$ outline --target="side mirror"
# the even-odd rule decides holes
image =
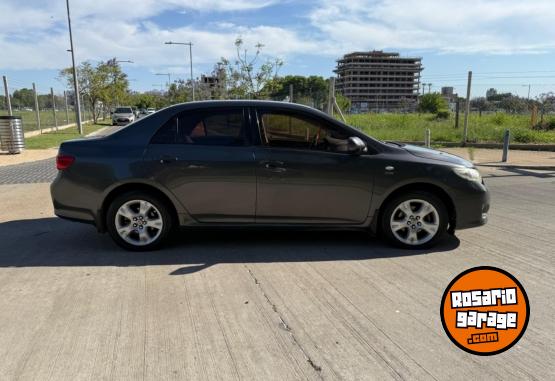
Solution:
[[[358,137],[350,137],[348,138],[347,147],[347,152],[352,153],[350,154],[358,155],[364,152],[366,152],[367,148],[366,144],[363,140]]]

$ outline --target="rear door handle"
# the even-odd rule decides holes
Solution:
[[[165,164],[173,162],[178,160],[178,158],[173,156],[167,155],[162,155],[160,158],[160,162],[161,164]]]

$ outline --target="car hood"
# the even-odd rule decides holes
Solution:
[[[128,118],[134,116],[134,114],[128,113],[115,113],[114,112],[113,117],[124,117]]]
[[[458,156],[441,151],[436,150],[412,145],[406,145],[402,147],[407,151],[415,156],[423,158],[442,161],[457,165],[461,165],[467,167],[473,167],[473,164],[469,161],[462,158]]]

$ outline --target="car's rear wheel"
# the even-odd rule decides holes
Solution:
[[[447,229],[448,221],[448,215],[446,207],[443,201],[433,194],[422,191],[414,191],[395,198],[387,204],[382,215],[381,224],[381,228],[387,239],[395,245],[403,248],[418,249],[428,248],[434,245],[442,239]]]
[[[168,207],[165,203],[145,192],[129,192],[115,198],[109,206],[107,214],[107,229],[113,239],[117,244],[126,249],[136,251],[145,251],[152,250],[160,246],[165,240],[172,228],[172,219]]]

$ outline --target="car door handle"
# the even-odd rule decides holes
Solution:
[[[173,156],[167,155],[162,155],[160,158],[160,162],[161,164],[165,164],[173,162],[178,160],[178,158]]]
[[[286,169],[284,166],[284,162],[278,161],[266,161],[268,162],[263,162],[264,168],[272,172],[278,173],[282,173],[286,171]]]

